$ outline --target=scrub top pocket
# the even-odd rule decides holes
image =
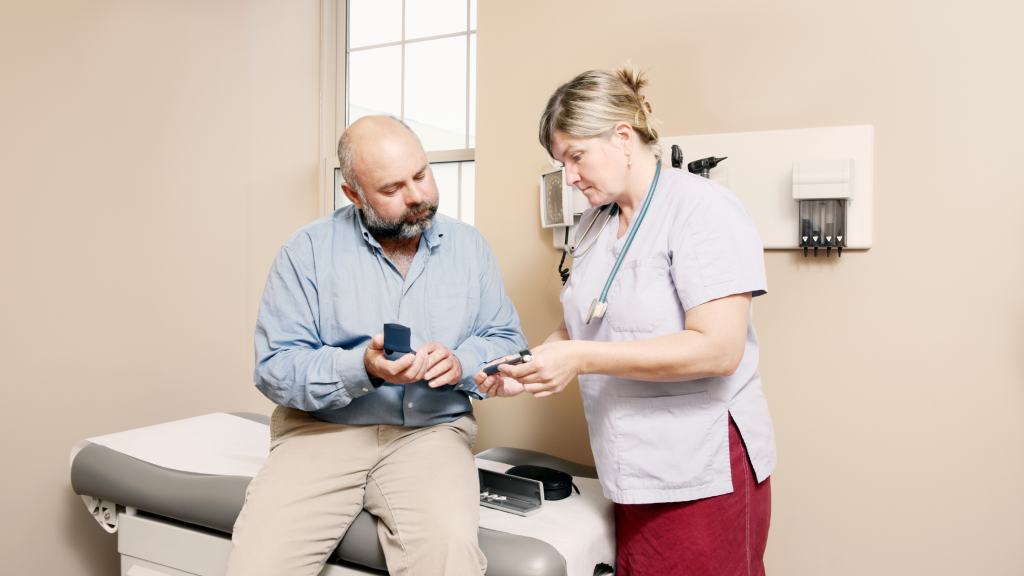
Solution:
[[[619,490],[675,490],[702,486],[713,482],[711,428],[714,420],[708,391],[679,396],[646,398],[615,398],[614,425],[619,473]]]
[[[621,332],[650,333],[654,331],[671,315],[680,315],[682,311],[669,271],[668,263],[661,259],[637,259],[623,263],[618,272],[608,297],[608,308],[604,317],[614,331]]]

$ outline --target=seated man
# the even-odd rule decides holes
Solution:
[[[338,152],[345,180],[344,193],[354,203],[297,231],[282,246],[269,274],[257,319],[255,385],[278,406],[271,420],[271,453],[248,489],[244,506],[235,524],[228,575],[316,575],[362,508],[379,517],[378,532],[391,575],[482,575],[487,563],[478,545],[479,499],[478,477],[471,450],[478,430],[469,397],[480,398],[473,377],[487,361],[526,348],[516,310],[505,294],[497,265],[486,242],[475,228],[437,213],[438,191],[419,139],[404,124],[390,117],[375,116],[358,119],[342,134]],[[411,327],[414,352],[391,362],[384,356],[382,327],[388,321]]]

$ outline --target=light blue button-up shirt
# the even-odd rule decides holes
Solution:
[[[255,337],[256,358],[255,385],[274,403],[308,412],[323,420],[347,424],[380,424],[424,426],[453,421],[473,410],[469,397],[482,398],[472,378],[489,360],[518,352],[527,346],[514,305],[505,295],[498,267],[486,241],[474,227],[440,214],[422,237],[405,279],[364,226],[358,210],[349,205],[297,231],[282,246],[271,269],[260,306]],[[382,332],[385,322],[397,322],[411,328],[413,350],[428,342],[438,342],[451,349],[462,365],[461,383],[432,389],[425,380],[405,385],[385,384],[376,389],[370,382],[364,366],[364,352],[373,336]]]

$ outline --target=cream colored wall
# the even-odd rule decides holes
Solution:
[[[785,251],[766,254],[771,294],[756,301],[756,323],[763,346],[762,370],[779,440],[780,464],[773,477],[775,508],[767,565],[773,574],[1018,573],[1013,551],[1022,539],[1022,434],[1024,426],[1024,308],[1017,297],[1024,273],[1016,242],[1024,190],[1013,169],[1024,151],[1019,137],[1024,124],[1019,3],[985,1],[958,8],[903,1],[847,4],[734,2],[730,3],[480,3],[477,223],[494,248],[530,342],[541,342],[560,317],[555,253],[536,219],[536,173],[548,166],[534,136],[537,117],[549,92],[583,68],[616,66],[629,58],[651,72],[650,99],[670,135],[871,123],[876,129],[875,248],[812,262]],[[116,570],[115,542],[88,519],[67,481],[70,446],[80,438],[217,410],[269,409],[251,386],[252,327],[267,268],[283,238],[317,216],[317,3],[238,2],[3,2],[0,7],[0,381],[8,409],[0,424],[7,450],[0,487],[7,503],[0,547],[7,573],[109,574]],[[527,398],[479,403],[480,449],[501,444],[540,449],[579,461],[591,461],[578,393],[573,389],[543,402]]]
[[[319,217],[319,33],[320,2],[316,0],[291,1],[251,0],[249,4],[248,121],[248,193],[246,311],[244,338],[248,355],[244,382],[246,410],[269,414],[275,406],[252,385],[252,372],[254,367],[253,336],[259,303],[270,267],[279,248],[294,231]]]
[[[0,2],[0,355],[0,384],[6,409],[0,423],[5,451],[0,479],[5,519],[0,528],[0,572],[14,574],[117,574],[116,539],[97,527],[69,486],[69,450],[78,439],[210,412],[265,408],[251,394],[252,338],[256,306],[275,249],[293,230],[317,217],[319,2],[221,1],[213,2]]]
[[[647,96],[669,135],[866,124],[875,126],[875,236],[872,250],[813,260],[785,250],[766,254],[769,294],[755,301],[755,324],[762,343],[762,375],[778,438],[780,462],[773,476],[773,523],[767,555],[768,573],[795,575],[844,574],[1019,574],[1024,511],[1024,306],[1021,302],[1024,262],[1019,241],[1024,190],[1019,172],[1024,126],[1024,4],[986,0],[971,3],[752,1],[686,3],[664,0],[640,3],[599,0],[587,3],[526,0],[514,3],[480,2],[476,223],[491,243],[530,342],[539,344],[560,320],[558,254],[551,246],[551,232],[539,229],[537,174],[549,166],[536,139],[536,122],[549,94],[560,84],[586,68],[620,66],[627,58],[649,71],[652,84]],[[554,399],[478,402],[479,449],[504,444],[536,449],[591,463],[578,389],[573,387]]]

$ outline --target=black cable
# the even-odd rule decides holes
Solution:
[[[558,269],[563,285],[566,283],[570,275],[570,270],[567,268],[563,270],[563,266],[567,250],[565,247],[568,244],[569,228],[568,225],[565,229],[565,240],[563,248],[563,252],[561,260],[558,266]]]
[[[559,266],[559,272],[563,285],[566,283],[570,275],[570,271],[568,268],[564,269],[561,267],[564,263],[566,253],[563,250],[563,254]]]

